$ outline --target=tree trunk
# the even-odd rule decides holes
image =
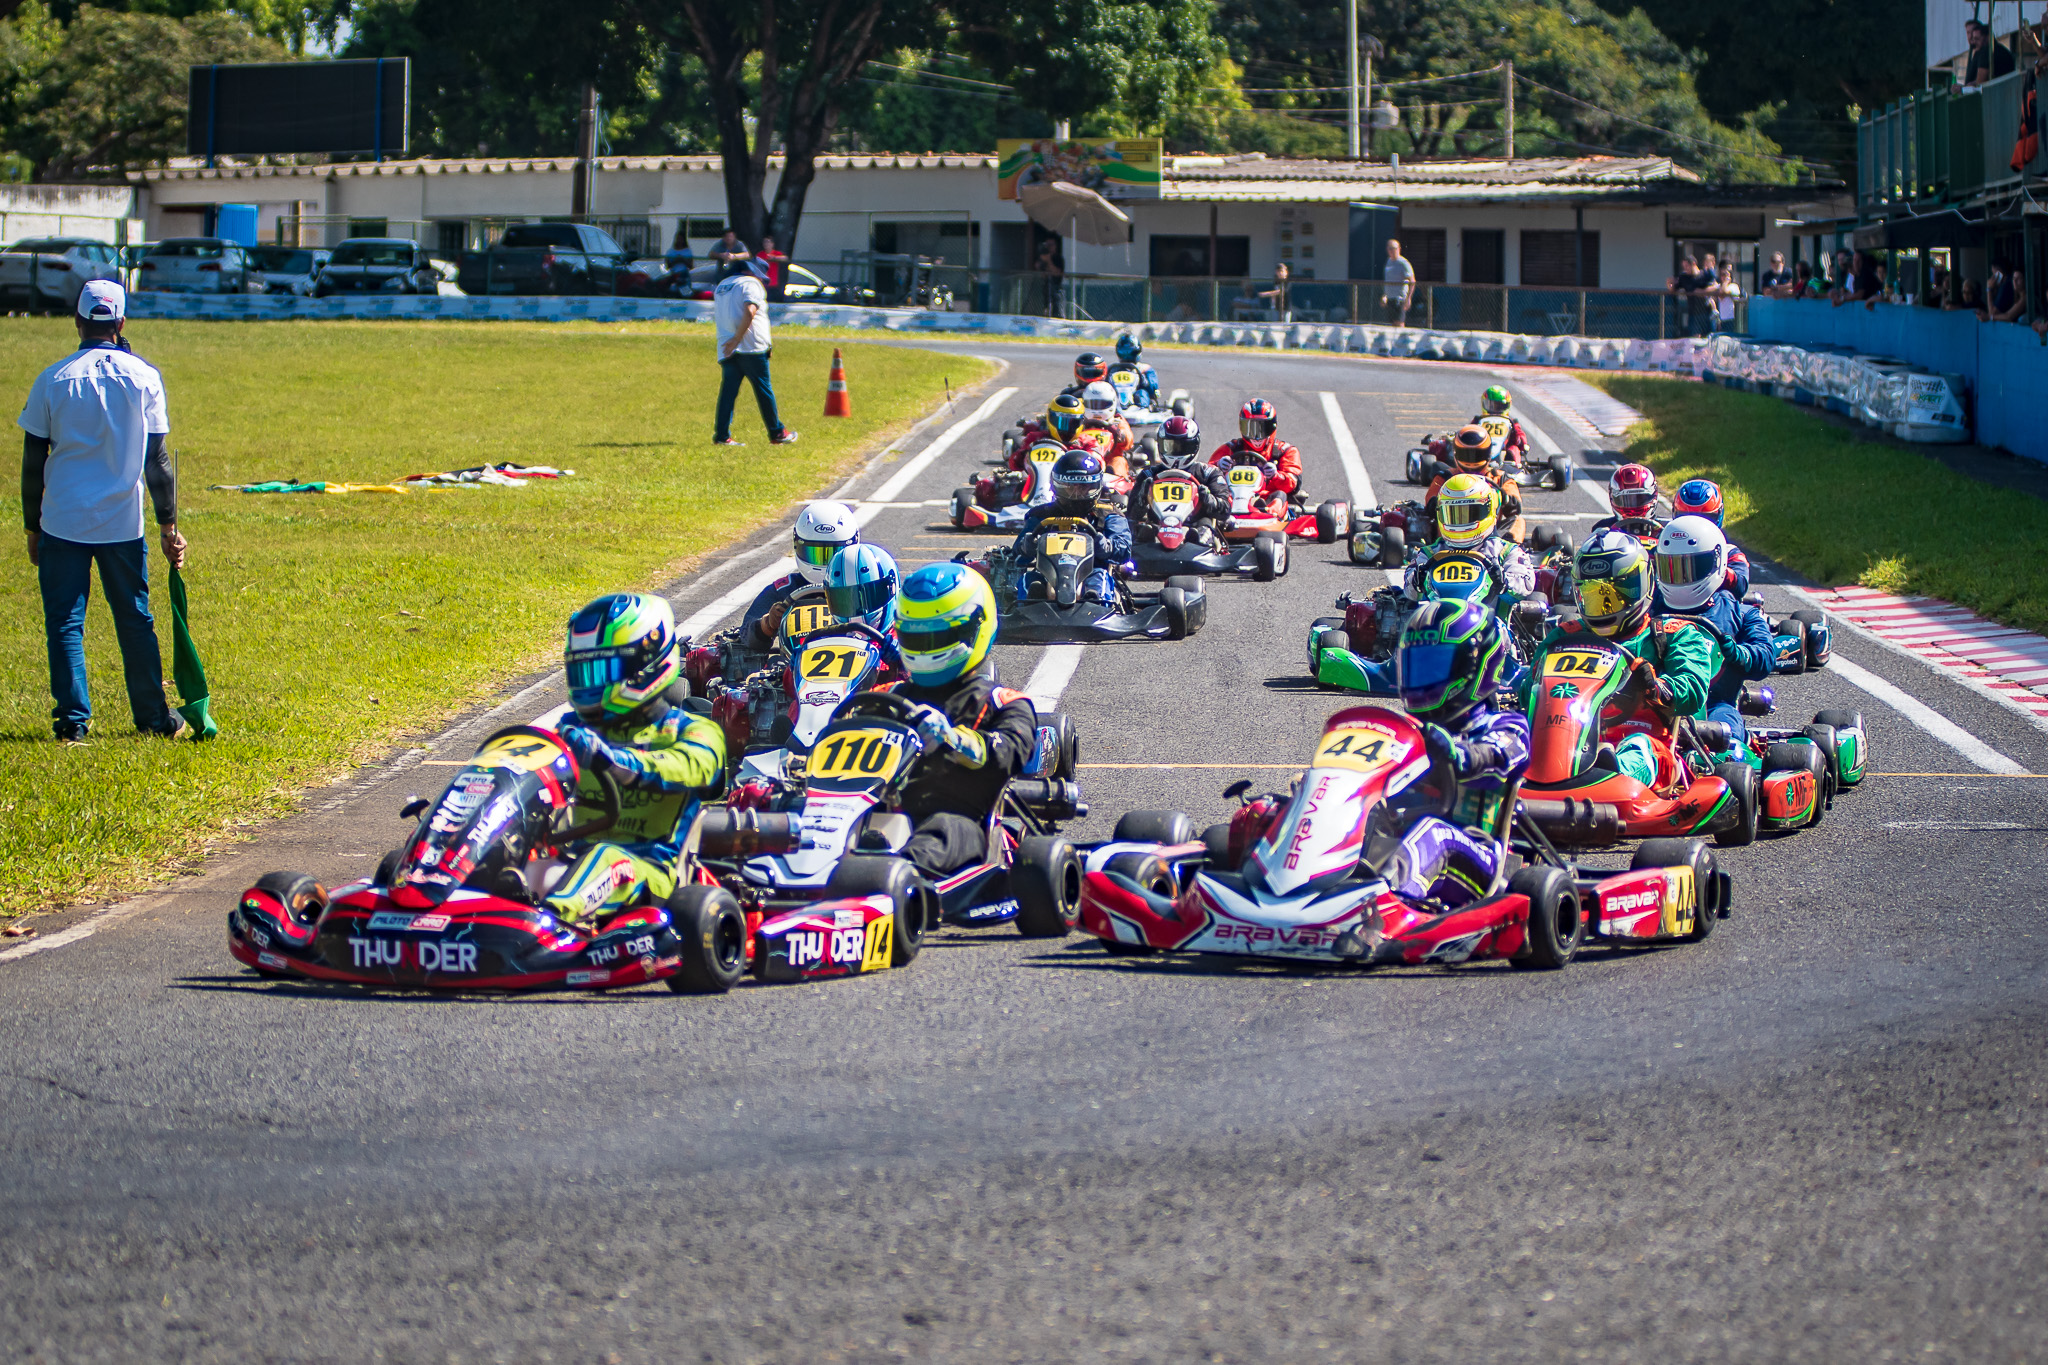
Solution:
[[[773,233],[780,248],[793,256],[804,204],[816,173],[815,159],[825,148],[837,124],[839,98],[874,53],[876,26],[884,7],[884,0],[861,0],[853,12],[841,20],[838,3],[828,5],[818,24],[806,69],[791,96],[788,135],[785,144],[785,164],[770,217]]]

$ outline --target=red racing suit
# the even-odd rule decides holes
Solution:
[[[1261,460],[1272,464],[1273,472],[1268,478],[1258,500],[1261,506],[1271,500],[1280,503],[1281,510],[1273,514],[1282,515],[1286,501],[1298,490],[1302,471],[1301,457],[1297,448],[1275,437],[1270,440],[1266,450],[1261,451],[1240,437],[1233,439],[1217,449],[1209,459],[1211,467],[1222,466],[1227,460],[1233,463],[1245,459]]]
[[[1119,494],[1128,493],[1131,483],[1128,453],[1133,443],[1128,425],[1120,416],[1115,422],[1122,432],[1120,437],[1115,429],[1095,422],[1085,422],[1069,444],[1069,449],[1091,449],[1103,459],[1107,483]]]

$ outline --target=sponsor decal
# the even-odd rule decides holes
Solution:
[[[414,931],[423,932],[437,932],[443,930],[448,926],[451,917],[445,914],[424,914],[415,917],[411,926]]]
[[[1577,684],[1568,682],[1561,682],[1552,686],[1549,690],[1548,696],[1557,699],[1568,699],[1578,697],[1580,690]]]
[[[247,935],[257,946],[266,948],[271,944],[270,936],[262,930],[251,926],[247,931]]]
[[[1312,819],[1329,789],[1332,778],[1325,773],[1318,781],[1316,786],[1310,795],[1296,824],[1294,834],[1285,858],[1285,868],[1296,869],[1301,861],[1301,849],[1313,836]]]
[[[840,699],[842,694],[836,691],[824,690],[816,690],[802,694],[800,700],[803,705],[828,705],[836,703]]]
[[[796,930],[784,935],[789,965],[798,970],[814,967],[842,967],[858,970],[867,954],[869,934],[865,928],[855,928],[829,930]]]
[[[971,907],[961,913],[959,919],[969,922],[1014,917],[1020,910],[1020,904],[1016,899],[1012,898]]]
[[[414,945],[421,970],[448,973],[471,973],[476,970],[477,946],[469,943],[444,943],[422,942]]]
[[[367,928],[372,932],[412,929],[415,916],[409,913],[387,912],[379,912],[371,916]]]
[[[1219,942],[1240,942],[1251,946],[1272,945],[1297,948],[1323,948],[1333,946],[1339,935],[1335,930],[1316,927],[1288,928],[1225,922],[1218,924],[1213,932]]]
[[[451,921],[451,916],[444,914],[418,914],[386,911],[373,914],[366,928],[371,932],[393,931],[436,932],[444,930]]]
[[[369,939],[352,937],[348,940],[354,967],[362,969],[394,968],[402,964],[403,957],[403,943],[395,940]]]
[[[835,928],[861,927],[866,923],[866,913],[858,909],[840,909],[835,911],[834,924]]]
[[[609,981],[611,974],[609,970],[577,970],[568,972],[565,977],[565,983],[572,986],[583,985],[604,984]]]
[[[277,954],[265,951],[258,954],[258,963],[262,966],[277,969],[285,969],[288,965],[286,960]]]
[[[1456,964],[1468,960],[1487,931],[1476,931],[1469,934],[1443,941],[1432,948],[1421,960],[1425,963]]]
[[[1603,909],[1606,914],[1623,915],[1644,910],[1659,904],[1663,898],[1662,892],[1656,888],[1639,892],[1611,895],[1603,899]]]

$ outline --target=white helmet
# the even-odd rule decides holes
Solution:
[[[855,512],[845,504],[829,501],[815,501],[806,504],[796,520],[794,531],[794,553],[800,572],[812,584],[824,586],[827,569],[834,555],[842,548],[860,541]]]
[[[1665,604],[1677,612],[1693,612],[1705,607],[1725,582],[1729,548],[1724,532],[1705,517],[1689,515],[1674,518],[1663,528],[1654,553],[1654,572]]]
[[[1116,389],[1106,381],[1095,381],[1086,385],[1081,394],[1082,405],[1087,418],[1106,421],[1114,417],[1120,408]]]

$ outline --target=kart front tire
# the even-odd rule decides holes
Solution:
[[[1406,557],[1405,531],[1397,526],[1383,526],[1381,532],[1381,554],[1380,563],[1383,568],[1400,568],[1405,561]]]
[[[1179,398],[1172,401],[1172,412],[1179,416],[1193,417],[1194,411],[1192,400],[1185,398]]]
[[[1741,847],[1753,843],[1757,835],[1760,815],[1760,804],[1757,772],[1746,763],[1738,761],[1716,765],[1715,774],[1727,783],[1736,811],[1735,824],[1714,833],[1714,843],[1720,847]]]
[[[1561,491],[1569,487],[1573,477],[1573,465],[1569,455],[1559,454],[1551,457],[1549,462],[1551,483],[1555,491]]]
[[[850,856],[841,861],[826,884],[829,897],[882,895],[891,901],[893,920],[891,966],[906,966],[916,958],[926,932],[937,917],[936,895],[914,865],[900,857]]]
[[[1161,596],[1167,627],[1167,638],[1174,640],[1186,639],[1194,633],[1195,627],[1190,621],[1189,597],[1184,589],[1170,584],[1162,589]]]
[[[1133,810],[1121,816],[1114,827],[1112,842],[1148,843],[1175,845],[1193,842],[1196,837],[1195,826],[1191,818],[1183,812],[1168,810]]]
[[[1053,776],[1060,780],[1076,781],[1080,743],[1077,729],[1071,717],[1064,712],[1056,713],[1051,723],[1054,729],[1055,758]]]
[[[1315,512],[1317,544],[1334,544],[1348,528],[1349,512],[1348,505],[1340,501],[1327,501],[1318,505]]]
[[[1809,653],[1808,634],[1805,622],[1791,617],[1779,622],[1777,633],[1793,637],[1797,640],[1796,664],[1782,669],[1786,674],[1798,674],[1806,672],[1808,668]]]
[[[1815,787],[1815,799],[1812,814],[1802,827],[1809,828],[1819,825],[1825,812],[1831,779],[1829,756],[1817,743],[1780,742],[1768,745],[1763,755],[1763,766],[1766,774],[1804,769],[1812,774]]]
[[[273,895],[295,922],[308,927],[316,924],[329,905],[328,892],[316,879],[307,874],[291,872],[270,872],[259,878],[253,889]],[[386,859],[394,858],[400,852],[395,850]]]
[[[1721,885],[1713,853],[1702,840],[1691,838],[1656,838],[1643,841],[1635,851],[1630,864],[1630,870],[1670,867],[1688,867],[1692,868],[1695,893],[1694,920],[1692,931],[1682,936],[1685,942],[1697,942],[1707,938],[1724,909],[1721,903]]]
[[[1255,582],[1273,582],[1284,570],[1284,550],[1276,545],[1273,537],[1262,532],[1253,542],[1252,557],[1253,566],[1252,577]]]
[[[372,878],[373,885],[383,889],[391,887],[405,853],[404,848],[390,850],[381,858]]]
[[[747,924],[734,896],[721,888],[693,884],[680,887],[668,898],[666,909],[680,944],[680,970],[666,979],[670,989],[679,994],[724,994],[738,983],[745,970]]]
[[[1568,965],[1583,941],[1586,924],[1574,882],[1562,869],[1548,866],[1532,866],[1515,873],[1509,884],[1510,891],[1527,897],[1529,905],[1524,948],[1508,960],[1517,969],[1556,970]]]
[[[1083,871],[1078,854],[1066,839],[1054,836],[1032,836],[1021,841],[1010,874],[1010,894],[1018,901],[1017,928],[1025,938],[1055,938],[1068,936],[1078,922]]]
[[[967,510],[975,504],[976,490],[971,487],[962,487],[956,489],[952,495],[950,511],[951,524],[956,528],[964,528],[964,521]]]
[[[1859,784],[1869,765],[1868,740],[1861,711],[1831,709],[1818,712],[1814,719],[1814,725],[1830,727],[1835,733],[1835,743],[1831,760],[1838,790],[1846,790]],[[1842,769],[1840,756],[1841,736],[1845,730],[1860,739],[1859,761],[1853,777]]]
[[[1230,842],[1231,826],[1228,821],[1205,827],[1201,837],[1206,849],[1205,861],[1207,867],[1217,870],[1235,870],[1230,854]]]
[[[1349,635],[1344,633],[1345,621],[1343,617],[1321,617],[1311,622],[1308,639],[1307,660],[1312,675],[1319,668],[1322,650],[1333,644],[1341,648],[1349,648]],[[1339,633],[1338,639],[1326,642],[1326,634],[1333,631]]]

